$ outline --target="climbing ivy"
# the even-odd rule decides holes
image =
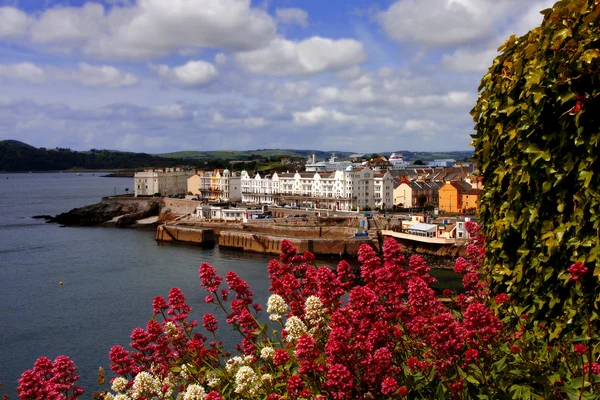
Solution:
[[[600,0],[564,0],[556,3],[553,8],[541,11],[544,16],[542,25],[519,38],[512,36],[499,50],[500,54],[482,80],[477,103],[471,112],[476,123],[473,145],[485,188],[480,201],[480,217],[487,242],[486,267],[494,293],[509,293],[517,304],[523,305],[522,312],[550,322],[550,339],[567,332],[582,333],[588,338],[600,329],[599,317],[600,297],[600,49]],[[567,270],[573,262],[581,262],[589,269],[579,285],[573,285]]]

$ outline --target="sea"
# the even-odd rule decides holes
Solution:
[[[214,305],[203,303],[206,293],[199,283],[198,270],[200,264],[208,262],[223,276],[232,269],[249,283],[257,302],[264,305],[269,295],[268,261],[274,257],[217,248],[208,249],[186,244],[162,244],[155,242],[154,229],[102,227],[64,227],[31,217],[38,215],[55,215],[77,207],[99,202],[103,196],[122,194],[133,191],[133,178],[107,178],[103,172],[85,173],[34,173],[0,174],[0,383],[0,395],[5,393],[15,399],[20,374],[31,367],[38,357],[45,356],[52,360],[59,355],[67,355],[74,361],[81,376],[79,383],[87,393],[81,398],[91,398],[92,392],[99,389],[96,383],[98,368],[103,367],[110,378],[108,353],[113,344],[128,348],[132,329],[144,326],[152,316],[152,301],[157,294],[166,298],[172,286],[182,290],[192,308],[191,317],[200,321],[205,312],[221,315]],[[434,270],[442,287],[458,288],[460,279],[450,271]],[[233,331],[219,328],[221,338],[233,348],[238,341]],[[316,262],[334,268],[338,260],[329,259]]]

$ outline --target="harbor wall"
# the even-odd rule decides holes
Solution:
[[[318,255],[332,255],[339,256],[346,255],[353,256],[357,255],[361,244],[371,244],[371,240],[367,238],[355,239],[356,238],[336,239],[284,237],[236,231],[222,231],[219,237],[218,242],[219,246],[260,253],[273,254],[281,254],[281,242],[287,239],[297,248],[299,253],[309,251]]]
[[[179,226],[161,225],[157,227],[156,236],[156,241],[167,242],[178,242],[191,243],[206,246],[214,246],[216,242],[214,232],[209,229],[197,229]]]

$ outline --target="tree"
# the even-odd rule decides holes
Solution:
[[[426,165],[424,161],[420,160],[417,160],[413,162],[413,165],[422,165],[420,166]]]
[[[419,208],[423,208],[425,204],[427,201],[427,196],[423,194],[422,194],[418,196],[416,200],[417,200],[417,205],[418,203]]]
[[[522,311],[540,320],[553,321],[550,338],[558,338],[561,332],[578,331],[592,335],[594,327],[598,331],[600,295],[600,193],[599,155],[600,151],[600,32],[597,25],[600,18],[600,4],[593,0],[559,1],[553,8],[542,11],[544,18],[542,25],[519,38],[512,36],[500,49],[501,53],[481,82],[478,101],[471,113],[476,121],[475,156],[482,174],[485,191],[480,201],[480,216],[484,234],[487,238],[486,267],[491,279],[491,289],[497,293],[509,293],[518,303],[527,305]],[[579,263],[582,286],[569,285],[570,274],[566,271],[572,263]],[[586,312],[577,314],[583,308]]]

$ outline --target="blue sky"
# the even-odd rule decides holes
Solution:
[[[478,83],[496,57],[496,50],[512,33],[520,35],[541,23],[540,10],[553,6],[551,0],[187,0],[0,0],[0,139],[18,139],[38,147],[68,147],[79,150],[102,148],[156,153],[184,150],[239,150],[263,148],[284,148],[338,150],[358,152],[468,150],[473,123],[469,112],[476,100]]]

